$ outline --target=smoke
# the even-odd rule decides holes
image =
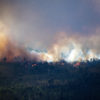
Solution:
[[[15,41],[11,35],[9,35],[9,32],[7,28],[4,24],[0,23],[0,61],[12,62],[15,61],[22,61],[26,59],[27,60],[32,60],[36,61],[40,59],[38,57],[35,53],[31,54],[29,54],[31,53],[27,51],[24,46],[20,46],[20,44],[18,44],[16,40]]]
[[[64,60],[68,62],[83,61],[85,61],[95,59],[100,59],[100,44],[99,46],[100,40],[100,33],[99,35],[100,30],[98,28],[95,33],[91,35],[82,35],[78,34],[78,33],[74,35],[73,34],[69,35],[65,35],[67,34],[63,32],[59,33],[59,35],[55,36],[54,41],[48,49],[47,52],[38,52],[40,53],[37,52],[38,56],[39,54],[39,59],[40,57],[42,61],[52,62],[56,62],[62,60]]]
[[[19,44],[17,44],[19,43],[12,38],[14,37],[9,34],[9,30],[6,26],[1,23],[0,24],[0,61],[3,61],[1,60],[6,59],[7,62],[21,60],[21,61],[25,59],[29,60],[53,62],[58,62],[56,61],[64,60],[68,62],[80,61],[84,61],[94,59],[100,59],[100,44],[99,46],[100,40],[100,33],[99,35],[100,29],[98,28],[95,33],[96,34],[88,35],[87,36],[85,35],[75,34],[75,36],[72,32],[69,36],[69,32],[68,34],[63,32],[57,34],[54,39],[52,43],[53,44],[48,44],[50,45],[46,51],[42,51],[30,50],[32,51],[27,50],[23,44],[23,46]],[[42,49],[44,49],[43,47]]]
[[[90,35],[86,36],[80,35],[81,34],[70,35],[66,35],[66,33],[60,33],[60,35],[56,37],[55,41],[52,46],[48,49],[48,55],[52,56],[52,61],[58,61],[63,59],[64,60],[68,62],[80,61],[84,61],[94,59],[100,59],[100,44],[99,46],[100,40],[99,29],[97,29],[95,34]]]

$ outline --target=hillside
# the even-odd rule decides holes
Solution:
[[[46,63],[27,62],[18,62],[6,63],[4,62],[0,63],[0,100],[86,100],[100,100],[100,61],[84,62],[86,63],[82,62],[77,66],[73,66],[77,63],[73,64],[66,63],[62,61],[61,62],[53,63]]]

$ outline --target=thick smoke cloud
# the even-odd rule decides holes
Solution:
[[[47,49],[52,43],[53,38],[55,37],[55,33],[64,32],[67,34],[75,34],[78,32],[83,35],[92,34],[94,33],[90,32],[91,31],[95,31],[97,27],[100,27],[100,14],[94,10],[96,9],[97,11],[97,5],[99,5],[99,0],[75,0],[77,1],[69,0],[42,0],[44,1],[38,0],[0,0],[0,21],[1,21],[8,26],[10,31],[9,34],[10,36],[15,39],[21,44],[25,44],[26,47],[28,47],[40,49]],[[72,31],[72,33],[69,32]]]
[[[0,61],[12,62],[15,61],[24,61],[25,59],[28,60],[38,61],[39,59],[39,57],[34,53],[32,54],[26,50],[24,46],[19,46],[21,45],[16,42],[18,41],[16,41],[11,37],[10,37],[8,33],[10,32],[8,31],[6,26],[2,23],[0,23]]]
[[[1,23],[0,24],[0,60],[3,60],[5,57],[8,62],[11,61],[13,61],[19,58],[19,59],[24,60],[24,59],[31,60],[41,61],[54,62],[61,60],[64,60],[68,62],[80,61],[84,61],[94,59],[100,59],[100,44],[99,46],[100,40],[100,33],[99,35],[100,30],[98,28],[94,34],[86,36],[84,34],[84,36],[78,33],[71,33],[70,35],[64,32],[58,33],[57,34],[54,38],[54,39],[46,51],[40,52],[34,50],[30,51],[27,50],[27,48],[25,48],[25,45],[23,46],[19,44],[18,43],[18,42],[13,39],[12,36],[10,37],[8,29]]]
[[[1,48],[5,48],[3,53],[0,54],[1,58],[3,58],[10,53],[15,56],[21,56],[25,55],[26,56],[34,55],[35,56],[31,58],[37,57],[36,58],[36,59],[44,61],[57,61],[61,59],[68,61],[80,60],[84,60],[92,58],[99,58],[100,50],[100,44],[99,46],[100,38],[100,21],[99,4],[99,0],[78,0],[74,1],[70,0],[49,0],[51,1],[46,0],[40,1],[36,0],[0,0],[0,22],[4,23],[6,27],[7,28],[0,28],[0,33],[1,32],[4,35],[0,34],[1,39],[0,40],[0,50],[3,51]],[[27,47],[28,48],[36,49],[35,50],[29,51],[27,51]],[[37,49],[42,50],[42,52],[37,52]],[[0,24],[0,27],[3,25],[1,24]],[[17,54],[14,52],[18,52]],[[11,48],[10,50],[8,49]]]
[[[96,33],[93,34],[88,36],[84,36],[79,34],[75,35],[66,35],[66,33],[60,33],[60,35],[56,38],[56,42],[54,42],[50,49],[49,48],[48,52],[52,57],[53,55],[53,61],[57,61],[63,59],[67,61],[72,61],[70,62],[77,61],[87,60],[96,59],[100,59],[100,44],[99,46],[100,40],[100,36],[99,31],[97,28]]]

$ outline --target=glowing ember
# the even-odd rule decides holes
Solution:
[[[80,66],[80,62],[78,62],[72,66],[76,67]]]
[[[37,66],[37,64],[32,64],[32,68],[33,67]]]

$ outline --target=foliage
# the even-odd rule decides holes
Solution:
[[[86,100],[100,100],[100,76],[100,61],[84,62],[86,63],[82,62],[80,64],[80,66],[74,67],[73,64],[66,63],[61,61],[62,62],[52,63],[46,63],[26,62],[27,61],[20,63],[19,62],[7,63],[0,63],[0,100]],[[35,63],[35,67],[31,65]]]

